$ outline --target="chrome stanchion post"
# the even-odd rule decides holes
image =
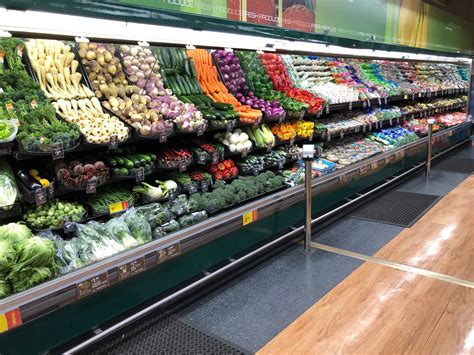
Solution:
[[[426,176],[429,177],[430,172],[431,168],[432,148],[432,129],[433,125],[435,122],[435,120],[431,118],[431,119],[426,120],[428,121],[428,144],[427,153],[426,172]]]
[[[305,196],[306,200],[305,219],[305,229],[304,248],[304,252],[307,253],[311,251],[311,239],[312,235],[311,231],[312,209],[312,164],[314,157],[314,145],[305,144],[303,147],[303,151],[302,153],[305,164]]]

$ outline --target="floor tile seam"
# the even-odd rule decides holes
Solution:
[[[334,247],[320,243],[315,242],[311,242],[311,247],[317,249],[353,258],[367,262],[393,268],[402,271],[414,273],[418,275],[435,279],[452,284],[468,288],[474,288],[474,281],[463,279],[449,275],[440,273],[425,269],[381,258]]]
[[[432,328],[430,334],[427,336],[425,341],[421,349],[423,349],[430,340],[432,336],[435,331],[438,324],[440,322],[444,315],[450,303],[450,300],[448,300],[444,308],[436,322]]]

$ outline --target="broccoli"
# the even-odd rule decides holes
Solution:
[[[226,202],[226,201],[223,196],[219,196],[215,199],[217,206],[218,210],[223,209],[226,207],[227,207]]]
[[[252,185],[250,185],[249,187],[248,185],[246,192],[248,197],[250,198],[254,197],[258,195],[258,188],[256,186]]]
[[[234,194],[236,193],[236,189],[235,186],[231,185],[227,185],[225,188],[225,190],[230,192]]]
[[[257,182],[265,183],[268,179],[268,178],[265,173],[263,173],[259,175],[255,178]]]
[[[203,200],[203,205],[202,207],[209,213],[215,212],[219,209],[217,203],[217,199],[213,199],[205,198],[207,199]]]
[[[240,190],[237,194],[238,197],[241,201],[246,199],[247,197],[247,195],[244,190]]]
[[[221,180],[217,180],[214,184],[214,189],[220,188],[225,189],[226,187],[226,186],[225,182]]]
[[[227,189],[226,188],[222,194],[222,196],[225,200],[227,204],[228,205],[232,205],[234,202],[235,198],[235,194],[229,190]]]
[[[220,188],[215,188],[214,190],[213,188],[212,194],[215,196],[219,196],[223,193],[224,189]]]
[[[267,178],[270,179],[275,177],[276,176],[273,171],[270,171],[270,170],[260,175],[266,175]]]
[[[263,183],[261,182],[257,182],[255,185],[255,186],[258,190],[258,193],[262,193],[265,192],[265,187]]]

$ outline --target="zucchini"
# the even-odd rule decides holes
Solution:
[[[137,155],[140,159],[145,160],[146,163],[152,163],[153,161],[151,157],[145,154],[141,153],[138,153],[134,155]]]
[[[197,74],[195,64],[193,59],[191,58],[188,59],[190,72],[192,74],[189,74],[193,77],[197,77]]]
[[[113,168],[117,166],[118,165],[117,163],[117,159],[114,158],[114,157],[110,157],[106,159],[106,163],[111,167]]]
[[[134,162],[133,162],[127,158],[126,157],[122,157],[124,163],[123,164],[124,168],[128,169],[132,169],[134,166]]]
[[[130,168],[136,168],[140,167],[142,163],[140,159],[139,159],[134,155],[128,155],[124,157],[131,162],[132,162],[133,166]]]
[[[117,162],[117,166],[120,167],[124,166],[125,162],[123,158],[121,157],[117,157],[115,158]]]
[[[230,110],[234,107],[230,104],[217,102],[212,102],[211,105],[212,106],[217,109],[227,111],[225,110]]]

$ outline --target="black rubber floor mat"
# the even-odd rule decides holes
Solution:
[[[251,353],[216,336],[205,333],[193,326],[171,315],[164,317],[157,316],[145,320],[140,324],[135,326],[131,326],[113,335],[102,342],[97,344],[81,354],[99,355],[106,354],[148,355],[155,354],[247,354]]]
[[[441,170],[453,172],[465,173],[469,174],[474,172],[474,160],[472,159],[450,158],[437,163],[433,166],[433,170]]]
[[[430,209],[441,198],[440,196],[393,190],[371,201],[366,205],[350,214],[351,217],[373,221],[395,225],[406,227],[410,227]]]

